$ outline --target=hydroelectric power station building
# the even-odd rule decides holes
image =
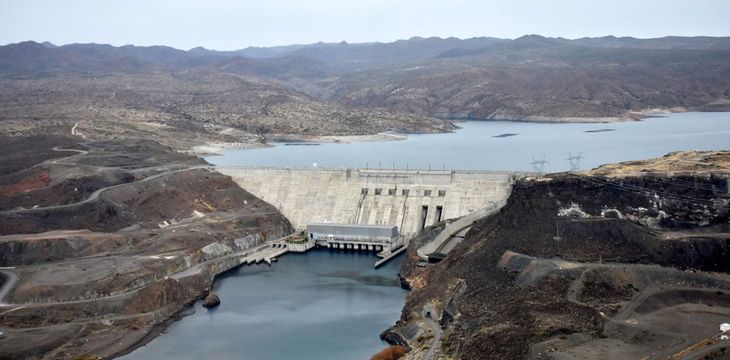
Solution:
[[[358,224],[315,223],[307,225],[307,229],[308,237],[317,243],[315,244],[333,249],[359,250],[370,251],[379,251],[392,252],[403,246],[403,238],[399,235],[397,226],[389,226]]]

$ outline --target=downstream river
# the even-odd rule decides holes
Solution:
[[[375,271],[372,266],[377,259],[373,254],[332,251],[318,248],[305,254],[290,253],[283,255],[273,266],[261,265],[244,266],[219,278],[213,290],[221,297],[221,306],[210,311],[202,308],[199,301],[195,306],[195,313],[171,325],[169,332],[155,339],[147,345],[127,355],[124,359],[205,359],[288,360],[323,359],[352,360],[367,359],[387,345],[379,340],[378,335],[398,320],[407,292],[400,287],[397,275],[403,254]]]
[[[588,169],[606,163],[661,156],[672,151],[730,149],[730,112],[717,113],[679,113],[639,121],[599,124],[558,124],[493,121],[470,121],[459,124],[463,128],[451,134],[411,135],[404,141],[339,144],[330,143],[311,146],[278,144],[274,147],[249,150],[228,150],[223,155],[206,157],[208,162],[218,165],[233,165],[291,167],[311,167],[315,163],[321,167],[375,168],[425,168],[442,169],[498,170],[533,170],[532,161],[546,159],[545,172],[570,170],[569,155],[581,156],[579,168]]]

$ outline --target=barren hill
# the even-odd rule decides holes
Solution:
[[[150,138],[178,149],[189,149],[193,146],[213,142],[237,143],[243,146],[261,146],[264,134],[328,135],[360,135],[391,131],[410,133],[451,131],[452,125],[429,117],[381,110],[355,109],[330,102],[318,100],[308,95],[262,78],[201,69],[180,72],[162,71],[148,71],[137,73],[114,73],[89,75],[72,73],[30,78],[0,78],[0,128],[5,134],[16,135],[43,133],[69,134],[76,123],[75,131],[90,139]]]
[[[708,111],[730,109],[730,52],[727,48],[713,49],[618,48],[606,46],[585,46],[578,42],[530,36],[473,50],[458,49],[446,52],[431,60],[400,67],[349,74],[326,84],[326,97],[349,105],[365,107],[381,107],[444,117],[555,121],[587,120],[593,118],[634,118],[634,114],[651,108]]]
[[[417,358],[428,351],[436,351],[436,358],[471,359],[611,359],[616,358],[647,359],[709,359],[724,353],[726,345],[719,335],[718,325],[726,321],[730,305],[730,281],[727,257],[730,250],[730,201],[728,189],[727,152],[672,154],[662,158],[605,166],[590,174],[559,174],[516,182],[506,205],[499,213],[475,222],[461,243],[437,264],[423,262],[412,247],[402,269],[403,280],[412,287],[399,323],[383,336],[394,342],[407,342],[413,350],[410,358]],[[440,228],[427,231],[411,245],[430,241]],[[442,332],[441,343],[430,338]]]

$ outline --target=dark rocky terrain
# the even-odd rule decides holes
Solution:
[[[560,359],[593,358],[700,359],[722,353],[727,346],[718,336],[718,327],[730,314],[730,210],[729,173],[730,153],[678,153],[659,159],[606,166],[587,174],[556,174],[543,178],[518,181],[506,205],[498,214],[476,222],[462,243],[439,263],[425,265],[412,248],[402,270],[403,279],[411,289],[400,323],[385,337],[394,343],[405,341],[414,349],[410,357],[417,358],[431,346],[432,332],[428,331],[423,313],[429,307],[444,335],[434,358],[477,359]],[[435,236],[427,231],[412,244],[422,244]]]
[[[197,299],[206,297],[216,275],[239,264],[239,259],[265,242],[289,235],[293,230],[288,221],[273,207],[241,189],[228,177],[215,172],[201,159],[179,153],[149,140],[87,141],[76,137],[39,136],[3,138],[0,156],[0,188],[3,192],[0,214],[0,267],[16,267],[10,271],[18,277],[8,294],[0,294],[0,327],[5,334],[0,340],[0,359],[45,358],[111,357],[125,353],[153,338]],[[3,282],[7,281],[7,273],[2,272]]]
[[[78,123],[77,132],[91,139],[147,138],[188,151],[195,145],[219,143],[259,147],[267,135],[369,135],[387,131],[414,133],[450,131],[454,126],[433,117],[500,119],[540,121],[616,121],[642,118],[648,110],[679,111],[717,111],[730,109],[730,42],[728,38],[678,37],[647,39],[605,37],[571,40],[530,35],[514,40],[487,38],[460,39],[416,38],[389,43],[337,44],[315,44],[221,52],[198,48],[184,51],[162,46],[147,47],[77,44],[58,46],[28,42],[0,46],[0,128],[6,134],[17,135],[67,133]]]

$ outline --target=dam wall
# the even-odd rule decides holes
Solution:
[[[216,167],[217,171],[230,176],[244,189],[273,205],[283,213],[297,230],[304,230],[308,224],[322,222],[397,226],[401,235],[408,237],[417,234],[422,228],[443,220],[458,218],[506,199],[510,193],[513,174],[508,172],[462,171],[347,169],[286,169],[239,167]]]

